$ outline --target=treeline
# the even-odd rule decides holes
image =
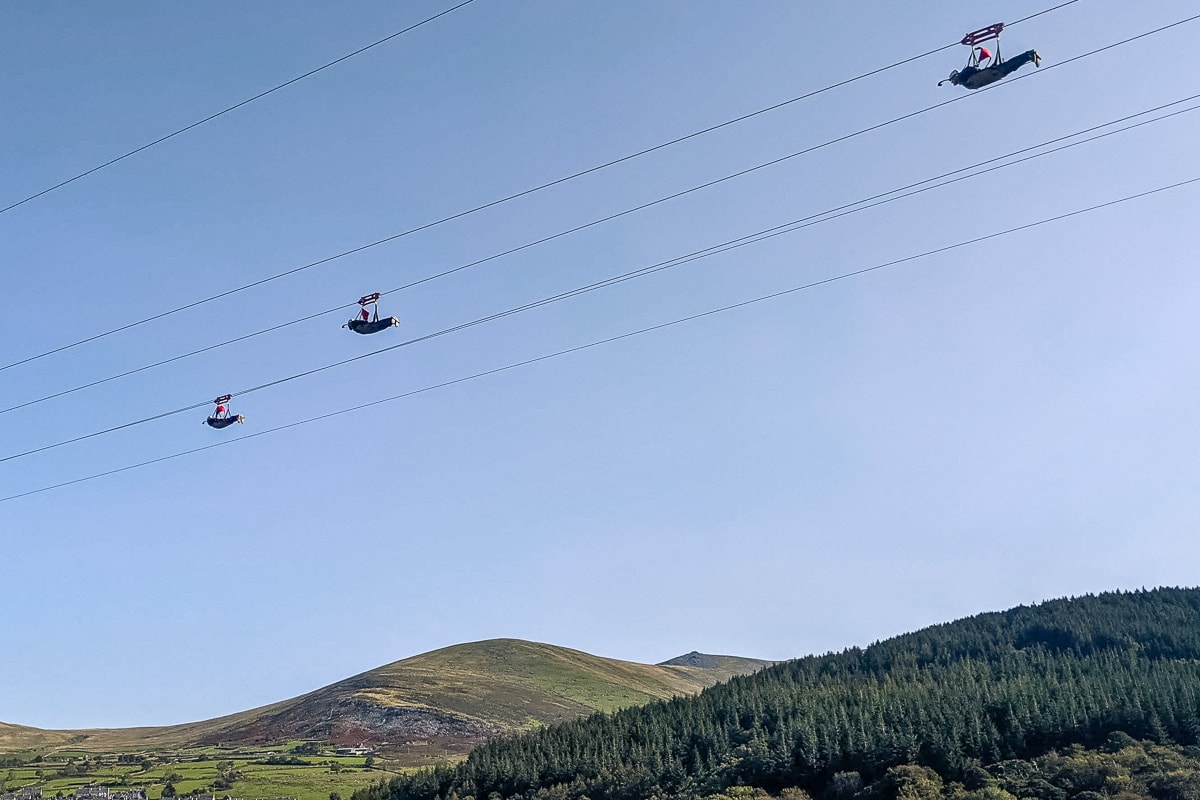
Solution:
[[[1200,590],[1171,589],[1084,597],[973,617],[845,652],[795,660],[712,688],[699,695],[593,717],[491,742],[473,751],[463,763],[404,776],[355,793],[355,800],[453,800],[459,798],[545,797],[554,800],[643,800],[656,797],[708,797],[732,791],[778,794],[785,789],[841,798],[847,780],[860,782],[855,793],[879,786],[904,765],[927,768],[943,782],[961,782],[982,765],[1037,758],[1076,745],[1098,748],[1115,733],[1162,744],[1195,745],[1200,739]]]
[[[1034,759],[1001,761],[987,766],[969,764],[960,780],[946,780],[936,770],[915,764],[889,768],[876,782],[866,786],[857,773],[837,773],[826,792],[831,800],[1017,800],[1024,797],[1033,800],[1196,800],[1200,795],[1200,749],[1137,742],[1123,733],[1114,733],[1102,747],[1088,750],[1078,745]],[[759,788],[738,786],[703,800],[766,800],[771,796]],[[780,800],[813,800],[803,789],[787,788],[780,792]]]

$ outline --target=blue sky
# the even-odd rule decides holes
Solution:
[[[861,643],[968,614],[1082,592],[1197,583],[1196,291],[1195,224],[1199,189],[1192,186],[673,328],[107,478],[0,503],[5,604],[0,721],[52,728],[160,724],[212,717],[289,697],[384,663],[457,642],[512,635],[642,662],[696,650],[779,659]],[[479,0],[455,13],[0,217],[3,364],[418,226],[953,41],[969,30],[1053,5],[1023,0],[978,11],[954,2],[847,4]],[[194,403],[422,335],[1200,92],[1187,78],[1197,22],[1052,70],[1054,63],[1196,13],[1191,3],[1084,0],[1006,31],[1004,54],[1039,49],[1042,71],[903,122],[595,228],[384,298],[402,328],[368,339],[337,328],[349,313],[323,318],[0,416],[0,457]],[[195,411],[0,464],[6,494],[19,493],[431,385],[1198,176],[1199,111],[758,244],[233,400],[247,425],[217,433]],[[80,5],[56,1],[5,10],[0,207],[442,10],[452,3]],[[386,290],[934,104],[964,90],[934,84],[966,59],[959,47],[614,168],[0,374],[4,408]]]

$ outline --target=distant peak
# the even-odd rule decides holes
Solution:
[[[698,651],[692,651],[688,653],[660,663],[661,666],[688,666],[706,668],[712,668],[717,666],[724,657],[715,655],[705,654]]]
[[[708,654],[697,651],[693,651],[660,663],[658,666],[671,666],[703,669],[720,676],[723,681],[735,675],[743,675],[755,672],[763,668],[778,663],[773,661],[736,656]]]

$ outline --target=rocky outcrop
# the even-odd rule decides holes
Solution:
[[[471,744],[480,743],[501,732],[498,727],[435,709],[399,706],[385,706],[354,698],[346,700],[322,703],[315,702],[274,714],[266,715],[247,724],[227,729],[207,738],[202,744],[231,743],[262,743],[292,739],[317,739],[339,744],[383,744],[396,745],[425,740],[451,740]]]

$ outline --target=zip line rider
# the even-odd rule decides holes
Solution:
[[[998,81],[1029,63],[1033,63],[1036,67],[1040,67],[1041,58],[1036,50],[1029,50],[1013,58],[1004,61],[1000,54],[1000,36],[1005,23],[996,23],[963,36],[961,43],[972,48],[967,64],[963,69],[952,71],[948,78],[938,83],[938,87],[947,82],[972,90],[977,89]],[[995,56],[984,46],[975,46],[991,40],[995,41]]]
[[[399,326],[399,320],[395,317],[380,319],[378,309],[378,301],[381,295],[378,291],[360,298],[358,302],[361,307],[358,317],[350,320],[342,326],[358,334],[372,334],[385,330],[390,327]],[[368,306],[372,306],[373,312],[368,310]]]
[[[226,405],[231,399],[232,395],[227,394],[217,398],[213,401],[216,405],[215,412],[206,419],[206,424],[214,428],[221,429],[236,423],[244,423],[244,415],[230,415]]]

